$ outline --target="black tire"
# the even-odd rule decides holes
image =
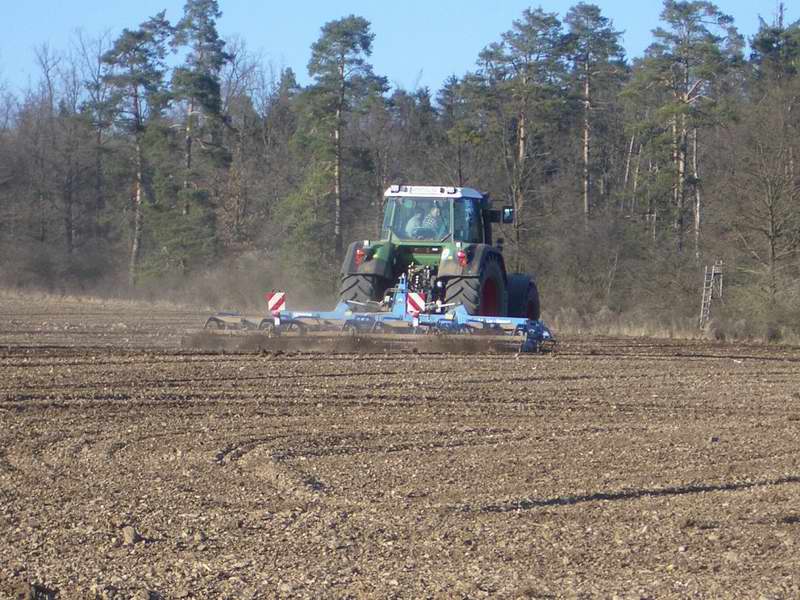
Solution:
[[[352,274],[342,275],[339,296],[340,301],[352,301],[364,303],[371,301],[381,301],[386,287],[381,277],[372,275]]]
[[[478,314],[480,294],[480,282],[478,277],[455,277],[447,279],[445,293],[445,304],[461,304],[469,314]]]
[[[222,321],[213,317],[209,317],[204,327],[206,329],[215,329],[220,330],[225,329],[225,323]]]
[[[445,291],[445,303],[462,304],[467,312],[472,315],[495,316],[507,316],[507,299],[505,279],[502,267],[499,260],[491,256],[485,259],[479,277],[454,277],[448,279]]]
[[[508,315],[512,317],[525,318],[536,320],[540,320],[540,301],[537,287],[535,281],[531,279],[528,275],[520,274],[513,274],[508,277],[509,301],[509,308]]]

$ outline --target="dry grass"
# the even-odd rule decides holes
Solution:
[[[664,339],[707,339],[707,334],[698,328],[692,319],[658,319],[644,317],[640,314],[620,314],[605,310],[593,315],[582,315],[570,308],[562,308],[552,313],[545,312],[543,319],[553,331],[562,335],[579,336],[650,337]]]
[[[793,346],[800,345],[800,334],[788,327],[772,328],[760,327],[758,323],[750,321],[722,319],[713,321],[701,330],[695,318],[649,319],[639,314],[618,314],[607,311],[601,311],[594,315],[580,315],[570,308],[563,308],[550,314],[546,310],[543,319],[556,335],[581,337],[585,336],[638,337],[665,339],[708,340]]]
[[[84,305],[99,306],[111,309],[141,308],[147,308],[167,310],[185,310],[210,309],[206,306],[200,306],[163,299],[148,300],[135,298],[126,298],[96,295],[89,294],[85,295],[69,293],[63,294],[57,294],[39,290],[22,290],[5,288],[0,290],[0,303],[10,302],[19,303],[33,303],[45,305],[70,305],[77,306]]]

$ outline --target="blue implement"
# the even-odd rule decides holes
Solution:
[[[419,305],[409,302],[409,290],[405,277],[401,277],[391,296],[385,302],[368,304],[340,302],[332,311],[300,311],[284,310],[274,311],[270,317],[263,318],[258,324],[258,329],[266,330],[275,335],[294,329],[300,332],[341,330],[362,333],[376,333],[380,332],[407,333],[481,334],[518,336],[522,338],[519,348],[519,352],[546,352],[554,347],[555,339],[552,333],[541,320],[533,320],[522,317],[506,317],[471,315],[460,305],[453,306],[425,305],[424,310],[419,312],[411,308]]]

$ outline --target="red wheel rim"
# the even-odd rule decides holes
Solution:
[[[494,279],[489,279],[484,282],[482,290],[481,301],[481,307],[480,314],[487,316],[499,316],[499,302],[497,285]]]

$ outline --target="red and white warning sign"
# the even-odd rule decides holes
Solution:
[[[407,312],[410,314],[418,314],[425,311],[425,293],[409,292],[407,295]]]
[[[275,313],[285,309],[285,292],[273,290],[264,294],[264,297],[270,312]]]

